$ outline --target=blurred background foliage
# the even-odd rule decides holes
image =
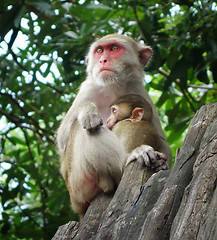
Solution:
[[[174,155],[176,148],[180,147],[190,121],[197,110],[203,105],[209,102],[217,102],[217,6],[215,1],[207,0],[196,1],[190,0],[177,1],[127,0],[113,1],[107,0],[101,1],[79,0],[1,0],[0,5],[0,144],[0,192],[1,196],[0,211],[0,239],[51,239],[56,231],[58,226],[76,218],[70,208],[69,197],[58,170],[59,166],[58,155],[55,149],[55,132],[64,114],[70,106],[77,92],[79,85],[85,78],[85,57],[89,44],[99,36],[115,32],[128,35],[138,40],[142,40],[153,48],[154,54],[151,62],[146,68],[146,87],[158,108],[164,130]]]

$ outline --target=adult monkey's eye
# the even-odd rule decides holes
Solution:
[[[98,53],[102,53],[103,51],[104,50],[100,47],[99,47],[96,52]]]
[[[119,45],[115,45],[117,44],[113,45],[112,44],[111,51],[115,51],[119,49]]]

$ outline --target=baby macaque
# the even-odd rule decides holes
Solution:
[[[129,94],[119,97],[111,106],[111,114],[107,121],[107,125],[120,140],[123,145],[128,153],[131,153],[127,161],[127,164],[132,161],[136,159],[135,154],[139,152],[142,148],[151,149],[150,154],[154,154],[157,156],[153,157],[149,156],[149,150],[144,156],[140,156],[145,164],[147,166],[152,168],[157,171],[168,168],[165,163],[166,157],[163,153],[158,152],[160,141],[160,137],[156,129],[152,123],[152,114],[153,116],[151,105],[141,96],[134,94]]]

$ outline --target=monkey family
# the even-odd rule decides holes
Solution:
[[[143,67],[147,64],[151,57],[152,51],[149,47],[140,45],[130,37],[115,34],[111,34],[101,38],[91,45],[86,59],[87,67],[87,78],[81,85],[78,94],[63,120],[57,132],[57,143],[60,154],[60,158],[61,166],[60,171],[66,183],[67,188],[69,192],[72,208],[82,218],[91,201],[100,191],[109,192],[114,191],[120,181],[123,171],[125,165],[134,160],[143,161],[144,165],[153,167],[157,170],[165,168],[165,158],[170,163],[171,156],[171,152],[164,135],[156,109],[153,103],[144,87],[143,81],[144,77]],[[131,107],[130,102],[131,96],[121,100],[123,104],[115,102],[118,98],[129,94],[134,94],[142,96],[142,106],[136,106],[131,115],[126,111]],[[114,101],[112,113],[110,117],[110,107]],[[121,121],[125,116],[129,120]],[[142,125],[135,125],[136,121]]]

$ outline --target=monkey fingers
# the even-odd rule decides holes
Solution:
[[[143,145],[133,150],[130,154],[127,160],[126,165],[127,165],[131,162],[136,160],[140,163],[145,166],[150,167],[155,163],[157,162],[157,155],[156,155],[154,150],[151,146],[145,145]]]
[[[101,117],[98,115],[92,115],[90,116],[85,118],[83,122],[83,128],[89,131],[89,132],[93,132],[100,128],[100,126],[104,125],[103,124],[103,121]]]
[[[167,160],[167,156],[163,153],[156,151],[155,152],[156,156],[159,161],[161,159],[165,161]]]
[[[91,132],[97,129],[102,125],[103,125],[103,121],[101,116],[98,111],[97,107],[93,103],[86,101],[88,102],[83,102],[80,104],[79,105],[79,110],[77,118],[80,125],[85,129]]]
[[[166,163],[167,159],[166,155],[160,152],[156,151],[155,150],[156,157],[157,155],[157,159],[156,164],[155,162],[152,166],[152,169],[156,171],[157,172],[161,170],[167,170],[168,168],[167,164]]]
[[[103,125],[103,121],[101,117],[98,112],[92,112],[88,114],[85,114],[87,115],[81,113],[78,118],[78,120],[81,126],[88,131],[91,132],[95,131],[95,130],[99,129],[99,127]]]
[[[165,160],[163,159],[158,159],[157,162],[152,165],[151,168],[152,169],[156,172],[160,171],[161,170],[167,170],[168,168],[168,167]]]

